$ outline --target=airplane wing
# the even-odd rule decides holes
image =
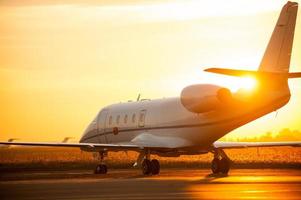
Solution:
[[[192,144],[188,141],[178,137],[156,136],[151,134],[145,133],[141,133],[135,137],[135,138],[128,142],[123,142],[110,144],[102,143],[76,143],[56,142],[1,142],[0,140],[0,145],[8,145],[29,146],[33,146],[56,147],[76,147],[81,148],[88,151],[97,151],[105,149],[106,150],[111,150],[115,151],[122,150],[134,150],[138,151],[146,148],[149,149],[172,149],[186,147]]]
[[[242,148],[259,147],[275,147],[284,146],[297,147],[301,147],[301,141],[291,142],[227,142],[217,141],[213,143],[213,146],[216,148],[227,149]]]
[[[144,148],[137,145],[129,143],[111,144],[88,143],[75,143],[55,142],[0,142],[0,145],[10,145],[27,146],[54,147],[73,147],[84,148],[92,151],[94,150],[101,149],[120,150],[118,149],[136,150]]]

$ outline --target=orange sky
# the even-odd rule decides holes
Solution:
[[[153,1],[131,1],[115,0],[108,3],[104,1],[42,1],[3,0],[0,4],[0,139],[5,140],[11,137],[15,137],[30,141],[51,141],[60,140],[66,136],[73,136],[78,139],[87,125],[97,113],[100,108],[108,104],[136,98],[137,94],[141,93],[143,98],[156,98],[178,96],[182,88],[193,83],[207,82],[226,85],[235,90],[240,80],[201,72],[207,67],[223,67],[243,69],[256,69],[262,56],[282,6],[286,1],[275,0],[211,1],[182,0],[168,1],[161,0]],[[279,111],[277,117],[274,113],[232,132],[232,136],[244,136],[256,135],[269,131],[277,131],[285,127],[301,130],[301,80],[291,80],[292,97],[290,103]],[[301,16],[299,7],[291,65],[291,71],[301,71],[301,41]]]

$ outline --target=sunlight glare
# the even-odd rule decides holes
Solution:
[[[241,87],[248,90],[252,90],[255,89],[256,85],[257,85],[257,81],[254,77],[248,76],[246,77],[242,77],[240,81]]]

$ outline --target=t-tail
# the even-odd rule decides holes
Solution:
[[[240,70],[220,68],[209,68],[204,71],[209,72],[220,74],[234,76],[254,76],[259,79],[265,80],[266,83],[272,83],[275,81],[284,80],[286,81],[280,81],[286,85],[288,78],[301,78],[301,72],[290,73],[289,70],[293,43],[296,20],[298,7],[298,3],[288,1],[283,7],[269,42],[259,67],[257,71]]]

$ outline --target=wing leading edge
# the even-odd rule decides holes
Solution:
[[[10,145],[27,146],[31,146],[50,147],[72,147],[82,148],[93,151],[93,150],[101,149],[120,150],[118,149],[137,150],[142,148],[144,148],[137,145],[129,143],[115,144],[109,144],[89,143],[73,143],[55,142],[0,142],[0,144],[5,145]]]
[[[120,150],[134,150],[138,151],[144,149],[173,149],[186,147],[191,145],[191,143],[184,139],[176,137],[157,136],[150,134],[145,133],[141,133],[129,142],[124,142],[107,144],[105,143],[77,143],[55,142],[1,142],[0,140],[0,145],[13,145],[24,146],[57,147],[74,147],[80,148],[84,150],[90,151],[109,150],[117,151]]]
[[[61,147],[80,148],[84,149],[88,151],[96,151],[104,149],[116,151],[117,150],[131,150],[138,151],[147,148],[152,149],[173,149],[178,147],[165,146],[159,145],[150,144],[152,145],[141,144],[133,142],[124,143],[110,144],[88,143],[74,143],[52,142],[0,142],[0,145],[7,145],[28,146],[51,147]],[[301,147],[301,141],[297,142],[296,141],[290,142],[227,142],[217,141],[213,143],[213,148],[228,149],[242,148],[263,147],[277,147],[284,146],[297,147]]]

